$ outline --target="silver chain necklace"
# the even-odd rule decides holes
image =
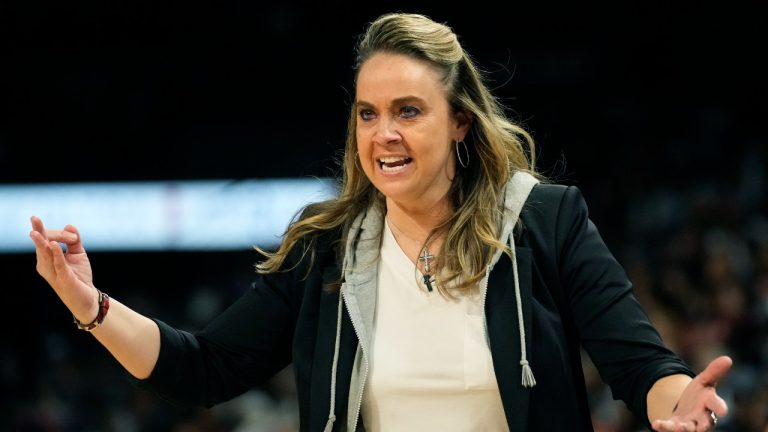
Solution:
[[[423,263],[423,272],[422,276],[424,285],[426,286],[429,292],[433,291],[433,286],[436,282],[434,275],[434,265],[430,265],[431,260],[435,260],[435,256],[430,253],[428,248],[428,244],[424,244],[418,257],[418,261]],[[404,232],[387,216],[387,221],[401,234],[410,240],[418,244],[422,243],[409,236]]]

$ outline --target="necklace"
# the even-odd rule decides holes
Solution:
[[[429,263],[436,258],[430,253],[428,248],[429,244],[424,244],[418,257],[417,261],[423,263],[423,272],[422,276],[424,285],[425,285],[430,293],[433,289],[433,285],[436,281],[434,275],[434,266]],[[397,226],[391,219],[387,217],[387,221],[401,234],[417,244],[421,245],[421,243],[408,235]],[[416,266],[417,270],[418,266]]]

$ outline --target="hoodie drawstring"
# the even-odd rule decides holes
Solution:
[[[519,326],[521,353],[520,365],[522,366],[522,386],[529,388],[533,387],[537,384],[527,358],[526,339],[522,306],[518,274],[516,251],[513,234],[511,231],[509,235],[509,240],[515,288],[515,293]]]
[[[527,358],[526,338],[521,294],[520,289],[514,233],[514,227],[518,222],[523,208],[532,189],[539,181],[530,173],[523,171],[518,171],[513,176],[506,188],[504,205],[505,211],[504,225],[500,239],[507,239],[510,249],[510,256],[512,264],[516,304],[517,308],[521,354],[520,364],[522,368],[522,386],[528,388],[534,387],[536,383],[532,370]],[[494,258],[493,263],[497,261],[503,251],[499,250]]]
[[[325,427],[324,432],[331,432],[333,428],[333,425],[336,419],[335,412],[335,397],[336,383],[338,360],[340,348],[341,320],[342,322],[342,296],[340,291],[339,294],[336,333],[334,355],[332,366],[330,401],[329,416]]]

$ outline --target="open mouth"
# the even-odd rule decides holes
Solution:
[[[378,159],[381,169],[385,172],[394,172],[399,171],[405,168],[408,164],[412,162],[412,158],[408,157],[386,157],[384,158]]]

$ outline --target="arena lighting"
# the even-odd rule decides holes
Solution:
[[[87,251],[239,250],[249,249],[254,245],[269,247],[276,245],[289,222],[306,203],[332,198],[336,192],[332,179],[272,179],[264,180],[167,181],[163,182],[0,185],[0,253],[32,252],[34,247],[28,236],[31,229],[29,219],[33,214],[41,217],[48,228],[61,229],[67,222],[76,225],[82,234]]]

